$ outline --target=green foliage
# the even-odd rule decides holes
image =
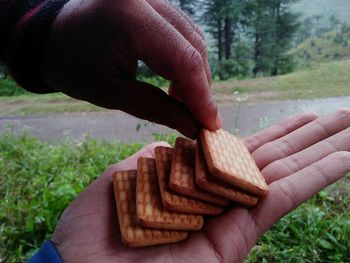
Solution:
[[[189,0],[170,0],[171,3],[178,7],[185,12],[190,15],[195,15],[196,11],[195,11],[197,6],[196,5],[195,1]]]
[[[137,73],[137,80],[150,84],[157,87],[168,87],[169,85],[169,81],[163,78],[155,73],[146,65],[142,62],[139,62]]]
[[[274,77],[264,77],[251,79],[233,80],[222,82],[213,82],[213,91],[219,99],[221,94],[231,94],[233,90],[246,93],[251,93],[254,100],[259,98],[261,100],[285,100],[308,99],[344,96],[350,96],[350,88],[349,90],[350,76],[349,72],[350,64],[350,60],[345,60],[343,61],[336,61],[328,63],[319,64],[303,70],[299,70],[288,74]]]
[[[334,43],[338,44],[342,44],[344,41],[345,40],[342,34],[338,33],[337,33],[334,38],[333,41]]]
[[[4,79],[0,79],[0,96],[15,96],[23,94],[27,94],[28,92],[22,88],[17,85],[12,79],[8,78]]]
[[[159,76],[147,77],[139,76],[137,79],[141,81],[152,85],[158,87],[165,88],[169,86],[169,81]]]
[[[25,134],[17,137],[9,133],[0,137],[0,198],[1,202],[0,211],[0,262],[14,262],[26,260],[52,233],[63,210],[88,184],[110,165],[126,158],[141,148],[142,144],[105,143],[92,140],[76,143],[67,141],[56,145],[47,144]]]
[[[313,66],[320,63],[329,62],[336,60],[345,60],[350,58],[350,49],[348,45],[350,38],[350,33],[333,30],[317,37],[313,37],[309,38],[288,52],[288,54],[293,56],[296,60],[297,64],[297,69],[301,69]]]
[[[164,141],[168,143],[172,146],[176,145],[175,144],[175,141],[176,139],[179,135],[175,133],[171,132],[170,133],[165,135],[165,134],[154,133],[153,136],[154,141]]]
[[[343,181],[325,191],[321,191],[318,195],[292,213],[283,218],[264,235],[250,254],[247,262],[344,262],[348,262],[350,255],[350,217],[348,189],[350,186],[350,174]]]

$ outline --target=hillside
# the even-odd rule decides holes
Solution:
[[[213,91],[218,102],[229,102],[233,99],[238,100],[246,97],[249,101],[274,100],[283,100],[306,99],[343,96],[350,96],[350,76],[349,72],[350,66],[350,60],[336,61],[314,65],[309,68],[303,70],[299,70],[289,74],[273,77],[265,77],[253,79],[219,82],[213,84]]]
[[[347,32],[341,32],[341,30],[328,32],[318,37],[312,37],[306,40],[290,51],[289,54],[293,55],[296,58],[298,66],[296,67],[299,69],[306,68],[316,64],[334,61],[350,59],[350,27]]]

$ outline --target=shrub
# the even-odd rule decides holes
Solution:
[[[9,133],[0,137],[0,198],[1,202],[0,211],[0,262],[13,262],[23,261],[29,258],[36,248],[40,247],[44,240],[49,238],[54,229],[63,210],[87,185],[111,164],[126,158],[141,148],[142,144],[131,144],[98,142],[94,140],[89,140],[82,142],[65,142],[55,145],[45,143],[25,134],[17,137]]]
[[[28,93],[27,91],[17,85],[12,79],[8,78],[4,79],[0,79],[0,96],[15,96]]]
[[[337,44],[341,45],[344,41],[345,40],[342,34],[338,33],[337,33],[335,37],[333,38],[333,42]]]

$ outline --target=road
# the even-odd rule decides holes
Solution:
[[[0,117],[0,134],[10,130],[17,134],[26,130],[31,134],[45,141],[58,142],[64,139],[82,140],[87,137],[98,139],[104,139],[109,141],[116,140],[128,143],[137,141],[148,142],[153,141],[153,133],[166,134],[173,130],[163,126],[154,124],[138,119],[119,111],[107,111],[101,112],[52,114],[44,115]],[[313,111],[322,115],[333,111],[339,108],[350,107],[350,97],[340,97],[336,98],[331,98],[311,100],[285,101],[249,102],[239,102],[218,106],[223,118],[224,128],[241,136],[247,135],[262,129],[288,116],[303,112]]]

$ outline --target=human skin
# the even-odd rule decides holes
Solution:
[[[42,70],[42,78],[47,85],[72,97],[88,101],[94,104],[111,109],[119,109],[140,118],[169,126],[178,130],[185,135],[192,137],[197,133],[199,125],[214,131],[222,126],[221,119],[210,91],[211,74],[208,62],[208,55],[203,32],[181,11],[170,5],[166,0],[71,0],[63,8],[54,21],[45,49]],[[136,80],[138,60],[142,60],[156,73],[170,81],[169,94],[154,86]]]
[[[146,147],[131,157],[117,164],[111,166],[78,197],[64,212],[52,238],[53,242],[64,262],[241,262],[262,235],[266,231],[282,217],[310,198],[322,189],[338,180],[350,170],[350,110],[344,109],[321,118],[311,113],[292,117],[243,140],[255,159],[262,173],[269,185],[269,193],[259,201],[257,205],[251,208],[233,206],[222,215],[207,221],[201,231],[193,232],[186,241],[176,244],[158,246],[143,248],[129,248],[124,245],[121,240],[114,198],[112,182],[112,175],[115,171],[135,169],[138,157],[154,157],[154,147],[162,145],[167,147],[167,143],[155,143]]]

